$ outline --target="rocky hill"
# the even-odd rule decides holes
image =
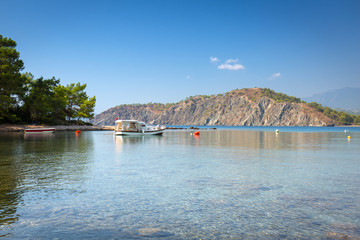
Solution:
[[[143,121],[150,124],[183,125],[209,125],[244,126],[329,126],[336,125],[336,121],[331,119],[316,109],[297,98],[288,96],[284,94],[275,93],[268,89],[252,88],[248,89],[234,90],[227,93],[209,96],[204,95],[200,96],[191,97],[174,104],[158,104],[154,103],[146,104],[142,104],[120,105],[96,115],[92,123],[96,125],[113,125],[116,118],[123,119],[134,119]]]

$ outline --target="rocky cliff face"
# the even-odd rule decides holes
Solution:
[[[200,96],[192,97],[175,104],[169,105],[158,104],[130,105],[123,105],[115,107],[95,116],[92,124],[101,125],[113,125],[117,116],[120,119],[134,119],[143,121],[150,124],[183,125],[216,125],[239,126],[326,126],[335,125],[336,122],[304,103],[298,103],[278,102],[261,94],[261,89],[257,88],[249,89],[236,90],[216,96]]]

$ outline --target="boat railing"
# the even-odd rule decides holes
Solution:
[[[147,126],[145,127],[145,131],[153,131],[165,129],[165,126],[161,125],[162,126],[158,125],[155,126],[153,125],[149,126]]]

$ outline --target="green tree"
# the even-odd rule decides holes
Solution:
[[[53,98],[54,106],[54,124],[62,124],[66,123],[66,110],[68,102],[68,98],[67,93],[68,92],[66,87],[60,84],[54,88],[54,100]]]
[[[354,124],[355,124],[359,125],[360,123],[360,115],[355,115],[354,118]]]
[[[42,77],[35,80],[29,79],[28,86],[28,92],[24,100],[25,104],[24,108],[28,114],[31,121],[38,123],[52,123],[54,120],[55,107],[58,105],[56,101],[54,88],[59,84],[60,80],[56,80],[54,77],[50,79],[44,79]]]
[[[339,119],[339,123],[343,125],[349,125],[353,123],[354,121],[353,115],[352,117],[350,114],[343,112],[341,112],[340,115]]]
[[[19,59],[20,55],[16,50],[16,42],[9,38],[5,38],[0,34],[0,123],[33,122],[41,123],[64,124],[66,120],[70,121],[75,119],[79,121],[82,118],[92,119],[94,115],[94,109],[96,100],[95,97],[89,98],[84,90],[86,88],[86,84],[81,85],[80,83],[67,85],[66,87],[59,84],[60,80],[56,80],[54,77],[50,79],[39,78],[35,80],[33,75],[29,73],[22,74],[20,73],[24,68],[23,61]]]
[[[84,100],[80,107],[78,114],[78,121],[80,118],[91,119],[94,117],[94,111],[96,100],[95,96],[91,97],[93,98],[88,98]]]
[[[4,37],[0,34],[0,122],[16,122],[20,121],[18,115],[21,104],[25,91],[24,87],[26,79],[20,72],[24,69],[23,61],[19,59],[20,55],[15,48],[17,44],[14,40]]]
[[[94,114],[93,115],[96,100],[95,97],[89,98],[84,90],[85,90],[86,86],[86,84],[82,84],[78,83],[76,84],[72,83],[72,84],[66,86],[67,104],[67,106],[65,110],[67,116],[67,120],[72,121],[70,120],[75,120],[79,121],[81,117],[82,118],[86,118],[90,119],[93,118]]]

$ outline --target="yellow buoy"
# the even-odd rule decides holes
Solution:
[[[349,139],[351,139],[351,136],[346,137]]]

